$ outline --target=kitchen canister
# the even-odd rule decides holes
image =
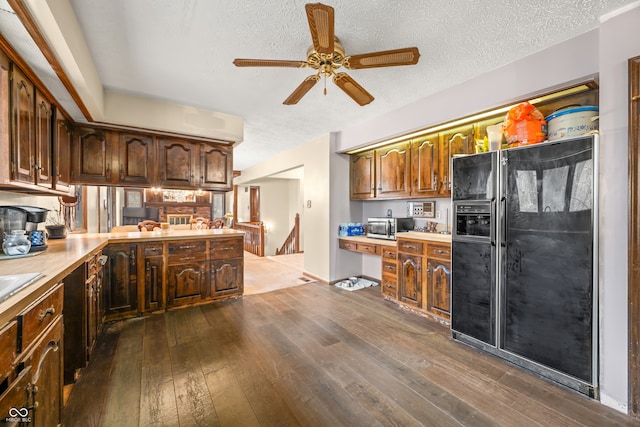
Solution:
[[[25,230],[12,230],[10,235],[5,238],[2,245],[2,248],[5,254],[11,256],[20,255],[24,255],[28,253],[31,247],[31,241],[27,238]]]
[[[597,106],[588,105],[584,106],[571,105],[559,109],[546,117],[547,125],[547,137],[549,141],[565,138],[581,136],[589,132],[598,130],[599,126],[598,116],[599,110]]]

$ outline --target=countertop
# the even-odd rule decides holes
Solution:
[[[412,231],[407,232],[401,232],[397,233],[397,238],[403,238],[424,240],[445,243],[451,243],[451,234],[446,234]],[[358,242],[362,242],[384,246],[389,246],[396,247],[398,241],[381,239],[371,238],[364,236],[339,236],[340,239]]]
[[[50,289],[93,255],[110,243],[135,242],[141,242],[163,240],[175,240],[199,238],[218,238],[244,234],[243,232],[231,229],[193,230],[169,230],[162,231],[158,230],[151,232],[97,233],[91,234],[70,234],[64,239],[51,239],[47,241],[48,248],[44,251],[33,256],[11,259],[0,259],[0,275],[7,275],[29,273],[43,273],[42,277],[0,304],[0,327],[10,321],[30,304]]]
[[[397,238],[405,238],[425,240],[437,242],[447,243],[451,243],[452,239],[451,234],[446,234],[426,232],[408,231],[410,232],[401,232],[397,233]]]

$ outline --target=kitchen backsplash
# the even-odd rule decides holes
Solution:
[[[387,201],[370,201],[362,202],[363,208],[363,213],[362,218],[350,218],[354,222],[361,222],[366,223],[368,217],[383,217],[387,216],[387,211],[391,208],[391,216],[396,217],[405,217],[409,216],[407,210],[407,204],[408,200],[391,200]],[[419,201],[435,201],[435,206],[436,218],[427,218],[415,217],[414,222],[417,227],[424,228],[428,220],[438,223],[437,227],[437,231],[444,231],[447,225],[447,221],[446,216],[449,215],[448,225],[450,231],[452,222],[452,212],[450,199],[422,199]],[[417,201],[412,199],[411,201]]]

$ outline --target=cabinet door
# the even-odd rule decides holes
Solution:
[[[107,246],[103,253],[109,258],[104,269],[105,276],[104,287],[104,295],[105,311],[107,315],[119,313],[119,314],[137,312],[137,248],[135,244],[113,244]]]
[[[54,181],[56,190],[65,191],[69,191],[71,180],[71,155],[72,133],[71,123],[63,117],[56,118],[54,145],[54,156],[53,161],[54,169]]]
[[[428,305],[427,310],[442,318],[449,319],[450,313],[450,271],[451,265],[448,261],[433,259],[428,259],[427,273],[428,275],[427,281],[428,285]]]
[[[75,183],[98,184],[112,182],[112,145],[110,139],[110,133],[107,131],[85,127],[80,128],[76,128],[74,132],[73,149],[73,179]]]
[[[35,183],[35,174],[34,131],[34,86],[16,66],[12,63],[11,84],[11,113],[12,117],[11,124],[11,176],[12,180],[28,183]]]
[[[441,184],[439,190],[439,196],[450,197],[452,185],[451,174],[452,159],[455,155],[466,154],[471,154],[475,152],[475,142],[473,137],[474,133],[473,126],[457,129],[442,135],[440,142],[439,157],[439,179]]]
[[[402,302],[418,308],[422,307],[422,288],[423,284],[422,275],[422,257],[417,255],[412,255],[401,253],[399,257],[400,272],[399,277],[398,298]]]
[[[126,184],[152,184],[151,179],[152,175],[150,169],[155,163],[153,157],[153,138],[150,136],[125,133],[121,133],[119,137],[119,154],[118,158],[119,166],[119,182]]]
[[[224,191],[228,191],[232,190],[233,169],[232,160],[232,151],[231,147],[221,146],[211,146],[203,144],[201,161],[200,162],[200,187],[208,189],[214,189]]]
[[[190,188],[195,185],[196,175],[196,165],[199,155],[199,145],[183,141],[171,139],[158,139],[158,185],[162,187],[186,187]]]
[[[370,199],[375,197],[375,151],[370,151],[362,153],[350,155],[350,198],[353,200],[363,200]]]
[[[243,259],[231,259],[225,260],[212,261],[210,265],[210,294],[213,298],[233,294],[241,295],[243,291]]]
[[[23,362],[31,367],[31,374],[30,401],[30,405],[33,409],[31,413],[31,421],[29,425],[46,427],[60,425],[63,405],[63,384],[62,380],[63,364],[63,357],[61,349],[62,343],[62,317],[58,316],[54,323],[35,345],[33,352],[28,355]]]
[[[53,110],[52,105],[40,92],[36,90],[35,101],[36,99],[35,114],[35,168],[36,182],[40,187],[53,188],[52,156],[53,126]]]
[[[163,283],[163,272],[164,262],[162,256],[150,256],[145,258],[145,292],[144,311],[154,311],[164,308],[162,295]]]
[[[403,142],[376,150],[376,199],[410,197],[410,147],[408,142]]]
[[[97,276],[94,274],[88,278],[85,284],[85,294],[86,298],[85,305],[85,312],[86,328],[87,332],[86,337],[86,354],[88,359],[94,347],[98,334],[97,291]]]
[[[206,271],[205,262],[195,262],[186,264],[170,265],[167,268],[168,292],[168,307],[188,304],[200,301],[202,298],[202,293],[205,289],[206,275]]]
[[[437,195],[438,191],[438,135],[436,134],[412,141],[411,146],[411,173],[412,181],[411,196],[416,197],[432,197]]]

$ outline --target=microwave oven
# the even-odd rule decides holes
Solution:
[[[378,218],[368,218],[367,225],[367,237],[391,240],[396,240],[396,232],[412,231],[414,227],[414,219],[411,217],[405,218],[383,217]]]

